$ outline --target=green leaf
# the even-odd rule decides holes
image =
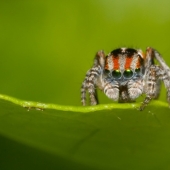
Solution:
[[[101,107],[100,111],[95,111],[86,112],[88,107],[77,107],[79,111],[75,107],[69,106],[64,106],[58,110],[54,107],[59,105],[45,104],[42,106],[49,106],[44,110],[36,110],[37,102],[27,102],[4,95],[0,95],[1,98],[0,103],[1,110],[0,115],[0,169],[45,169],[69,169],[107,170],[120,169],[124,170],[129,169],[147,170],[154,169],[169,169],[170,149],[170,111],[167,104],[159,101],[152,101],[150,105],[142,112],[137,110],[134,106],[134,104],[109,104],[116,107],[111,110],[104,110],[106,105],[102,105],[96,106],[96,108]],[[62,111],[64,107],[74,109],[71,111]],[[135,103],[136,106],[141,103]],[[20,105],[27,107],[28,108],[21,107]]]

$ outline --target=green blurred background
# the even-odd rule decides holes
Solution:
[[[27,1],[19,0],[0,0],[0,76],[1,80],[0,87],[0,93],[16,97],[21,99],[60,104],[67,105],[80,105],[80,87],[86,72],[92,66],[94,55],[98,50],[103,49],[107,53],[118,47],[125,46],[145,49],[149,46],[156,48],[163,56],[168,65],[170,65],[170,45],[169,41],[170,37],[170,0],[128,0],[124,1],[116,0],[65,0],[61,1],[53,0],[31,0]],[[170,152],[169,145],[170,141],[169,110],[161,106],[150,108],[154,105],[149,106],[144,112],[139,112],[134,109],[95,112],[86,114],[47,110],[43,112],[32,110],[29,112],[24,108],[1,101],[0,122],[0,137],[1,141],[0,154],[0,158],[1,166],[15,167],[18,170],[18,165],[27,169],[34,169],[37,164],[40,170],[47,167],[47,169],[64,165],[71,169],[90,169],[83,165],[104,169],[116,167],[120,169],[158,169],[160,168],[169,170],[169,162]],[[101,103],[112,103],[104,94],[100,93],[99,95]],[[161,95],[161,100],[166,102],[164,89]],[[67,155],[62,158],[63,153]]]
[[[0,87],[0,93],[14,96],[21,99],[38,101],[51,103],[75,105],[80,105],[80,89],[81,83],[84,78],[86,72],[91,66],[93,61],[94,55],[98,50],[103,49],[107,53],[117,47],[126,46],[145,49],[149,46],[156,48],[163,56],[170,66],[170,41],[170,0],[164,0],[160,1],[156,0],[128,0],[124,1],[116,0],[67,0],[63,1],[47,0],[32,0],[26,1],[16,0],[12,1],[10,0],[0,1],[0,2],[0,60],[1,58],[0,73],[1,80]],[[111,102],[102,94],[100,94],[102,103]],[[160,97],[165,101],[165,93]]]

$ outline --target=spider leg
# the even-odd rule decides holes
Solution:
[[[170,69],[165,62],[161,56],[155,49],[148,47],[146,53],[145,68],[146,68],[144,76],[146,83],[145,89],[146,97],[140,108],[140,110],[143,110],[146,105],[152,100],[150,99],[156,98],[159,96],[160,88],[160,80],[162,80],[167,90],[167,99],[170,105]],[[154,65],[154,58],[159,62],[160,66],[156,65]]]
[[[91,105],[95,105],[99,103],[98,102],[96,90],[96,85],[97,81],[103,70],[105,62],[105,55],[103,51],[99,51],[96,55],[95,59],[94,60],[94,64],[92,68],[88,71],[82,84],[81,91],[81,101],[83,106],[87,105],[86,104],[86,91],[88,91],[90,99],[90,103]]]
[[[140,110],[142,111],[149,103],[152,99],[156,97],[158,93],[157,90],[159,89],[157,85],[157,79],[156,74],[155,67],[156,66],[152,65],[149,70],[147,76],[146,84],[145,85],[144,91],[146,95],[146,96],[142,104],[139,109]]]
[[[154,51],[155,57],[158,61],[160,63],[161,67],[160,66],[157,72],[157,73],[160,78],[164,83],[165,86],[167,90],[167,100],[170,105],[170,69],[169,67],[165,62],[159,53],[155,50]]]
[[[161,82],[159,78],[158,80],[157,78],[155,86],[155,90],[154,99],[158,99],[160,95],[161,86]]]
[[[97,103],[96,87],[96,80],[97,78],[100,74],[100,68],[98,67],[94,67],[90,69],[87,73],[85,79],[82,84],[81,91],[81,101],[84,106],[86,105],[86,91],[88,91],[90,98],[90,104],[92,105],[96,105]]]
[[[154,55],[157,60],[160,64],[163,69],[167,75],[170,80],[170,69],[168,65],[167,65],[159,53],[155,50],[154,51]]]
[[[89,75],[90,75],[90,71],[89,70],[86,74],[85,80],[83,82],[81,88],[81,102],[84,107],[86,104],[86,92],[88,85],[87,84],[89,83],[87,83]]]
[[[156,66],[156,73],[160,80],[162,80],[164,84],[166,89],[167,89],[167,100],[170,104],[170,79],[167,74],[165,70],[159,66]]]
[[[155,50],[149,47],[148,47],[146,51],[146,56],[144,65],[145,69],[144,78],[143,76],[144,86],[144,92],[146,95],[146,96],[142,104],[139,109],[140,110],[142,111],[149,103],[151,100],[157,96],[158,96],[159,85],[157,83],[158,81],[157,80],[155,66],[154,64]]]

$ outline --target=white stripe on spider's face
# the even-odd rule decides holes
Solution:
[[[112,57],[113,56],[109,54],[107,60],[108,64],[108,68],[111,72],[112,71],[114,67],[114,63]]]

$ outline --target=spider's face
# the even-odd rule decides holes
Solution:
[[[142,78],[144,70],[143,63],[144,57],[142,52],[143,51],[130,48],[121,48],[114,50],[109,54],[106,57],[104,71],[105,77],[106,79],[110,79],[112,81],[116,81],[120,83],[120,84],[128,81],[132,79]]]

